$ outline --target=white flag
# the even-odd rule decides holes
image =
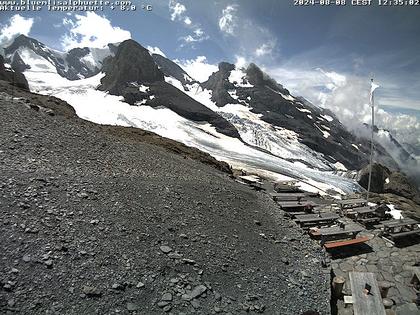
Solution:
[[[374,83],[372,79],[371,85],[370,96],[370,103],[372,107],[373,105],[373,95],[375,90],[379,87],[380,87],[380,86]]]

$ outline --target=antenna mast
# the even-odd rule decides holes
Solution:
[[[374,126],[375,122],[374,117],[374,94],[373,81],[373,77],[371,80],[370,106],[371,104],[371,143],[370,152],[369,173],[368,184],[366,200],[369,201],[369,197],[371,185],[372,169],[373,159],[374,141]]]

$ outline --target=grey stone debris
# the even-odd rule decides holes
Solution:
[[[167,254],[171,252],[172,250],[172,248],[168,246],[164,245],[159,247],[161,248],[160,249],[163,253]]]
[[[199,285],[197,286],[191,291],[190,295],[193,299],[198,297],[202,295],[203,293],[207,291],[207,287],[203,285]]]
[[[167,293],[164,293],[161,299],[163,301],[172,301],[173,299],[173,297],[171,293],[169,292],[165,292]]]
[[[128,311],[135,311],[139,309],[139,306],[138,305],[134,303],[128,302],[126,305]]]

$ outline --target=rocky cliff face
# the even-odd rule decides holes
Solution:
[[[104,67],[104,71],[106,75],[101,81],[101,85],[98,89],[108,91],[112,94],[119,95],[124,95],[128,87],[132,86],[132,83],[136,82],[138,84],[147,84],[164,81],[164,74],[160,71],[147,50],[136,42],[132,40],[128,40],[121,43],[114,58],[108,60]]]

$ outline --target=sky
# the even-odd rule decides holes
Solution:
[[[43,11],[37,12],[0,12],[0,46],[5,46],[16,34],[21,33],[31,36],[51,47],[61,51],[82,46],[102,46],[109,42],[116,42],[131,38],[148,48],[178,62],[190,75],[203,82],[217,67],[219,61],[228,61],[243,67],[253,61],[297,96],[302,95],[315,104],[333,109],[346,125],[352,125],[354,120],[368,122],[370,115],[368,100],[369,83],[372,76],[380,86],[375,97],[379,120],[390,130],[403,130],[401,135],[420,145],[420,125],[416,118],[420,112],[420,42],[418,38],[420,31],[420,7],[381,7],[376,5],[361,7],[351,6],[349,0],[345,7],[293,6],[293,0],[218,0],[214,1],[194,0],[152,0],[143,3],[135,0],[139,10],[131,12],[112,11],[64,13]],[[141,4],[152,5],[152,11],[141,10]],[[400,115],[398,119],[392,119],[396,115]]]

